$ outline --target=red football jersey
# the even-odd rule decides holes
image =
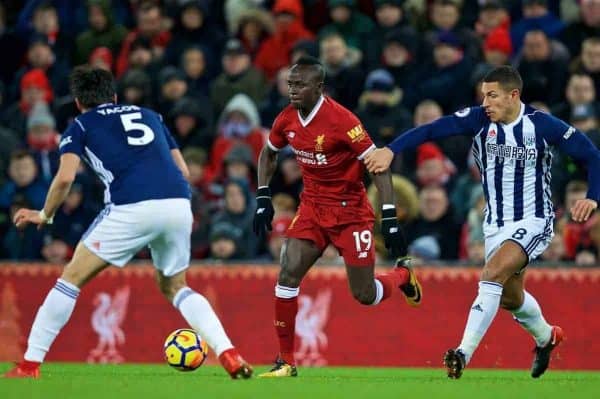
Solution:
[[[276,118],[269,136],[268,144],[272,150],[278,151],[289,144],[296,156],[297,161],[302,171],[304,187],[302,195],[317,201],[339,204],[344,201],[362,200],[366,193],[363,181],[364,166],[362,162],[363,156],[376,147],[357,117],[338,103],[326,96],[322,96],[310,114],[304,119],[292,105],[285,108]]]

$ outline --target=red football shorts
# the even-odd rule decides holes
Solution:
[[[302,200],[295,216],[286,233],[287,237],[312,241],[322,252],[331,242],[343,258],[346,265],[351,266],[373,266],[375,262],[375,253],[373,233],[374,213],[366,197],[360,204],[348,205],[317,204],[310,201]]]

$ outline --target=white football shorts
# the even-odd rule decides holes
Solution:
[[[150,249],[152,259],[156,268],[166,276],[172,276],[184,270],[189,266],[190,258],[190,240],[193,218],[189,200],[182,198],[151,200],[131,204],[117,205],[111,204],[101,211],[83,236],[82,241],[88,249],[104,260],[116,266],[123,267],[138,252],[147,245]]]
[[[487,225],[484,226],[485,244],[486,262],[490,259],[495,252],[505,241],[510,240],[515,242],[521,246],[527,255],[529,263],[536,259],[549,245],[554,235],[552,218],[538,218],[532,217],[514,222],[507,222],[502,227],[490,229]]]

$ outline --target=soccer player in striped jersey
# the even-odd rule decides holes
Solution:
[[[486,200],[484,227],[486,261],[479,284],[478,295],[471,307],[462,341],[457,348],[446,351],[444,358],[449,378],[459,378],[494,318],[499,307],[509,310],[514,317],[535,339],[536,345],[531,374],[534,378],[541,376],[548,367],[551,351],[564,339],[561,328],[547,323],[535,298],[524,289],[524,267],[547,248],[553,236],[553,223],[554,215],[550,192],[552,148],[557,147],[587,167],[589,188],[587,198],[578,200],[570,210],[575,222],[585,222],[597,208],[600,200],[600,152],[584,134],[560,120],[521,102],[522,80],[518,72],[508,66],[501,66],[491,71],[483,80],[482,89],[484,97],[482,106],[467,108],[428,124],[410,130],[398,137],[387,146],[367,154],[365,163],[369,171],[376,173],[388,168],[395,154],[413,148],[424,142],[454,135],[469,135],[473,137],[473,150],[480,172]]]
[[[117,105],[113,79],[109,71],[78,66],[71,74],[71,90],[80,114],[63,134],[59,147],[61,154],[59,170],[53,180],[42,210],[19,209],[13,219],[18,229],[32,223],[41,227],[51,223],[56,211],[67,196],[82,159],[92,167],[106,187],[104,194],[105,207],[81,239],[71,260],[37,312],[28,340],[28,347],[22,362],[4,375],[9,378],[39,378],[40,366],[53,342],[72,314],[80,289],[98,273],[111,264],[122,268],[141,248],[149,247],[161,292],[180,312],[184,318],[207,342],[217,355],[222,365],[232,378],[249,378],[253,371],[233,346],[222,325],[207,299],[187,286],[185,276],[190,260],[190,238],[193,219],[190,203],[190,189],[185,177],[189,172],[175,141],[159,115],[151,110],[131,105]]]

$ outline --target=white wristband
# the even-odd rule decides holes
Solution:
[[[395,208],[395,205],[391,204],[383,204],[382,206],[382,210],[393,209]]]
[[[39,216],[42,221],[43,222],[49,225],[53,223],[53,217],[48,217],[43,209],[39,212]]]

